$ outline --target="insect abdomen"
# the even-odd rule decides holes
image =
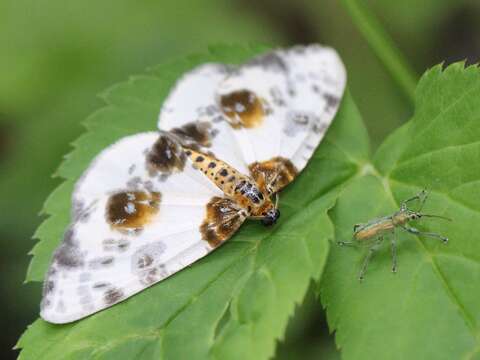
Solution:
[[[228,164],[211,156],[190,149],[186,150],[186,154],[191,160],[195,168],[202,172],[221,190],[227,195],[233,197],[235,193],[236,184],[241,180],[247,178],[241,174]]]
[[[391,231],[394,227],[394,223],[390,220],[386,221],[380,222],[379,223],[370,225],[369,226],[362,229],[355,233],[354,236],[356,240],[367,240],[386,232]]]

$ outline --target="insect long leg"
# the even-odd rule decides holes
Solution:
[[[363,281],[366,270],[370,260],[372,257],[376,249],[373,245],[369,250],[367,255],[364,260],[362,267],[359,273],[358,279],[359,281]]]
[[[425,203],[429,194],[426,190],[422,190],[419,194],[420,198],[420,205],[418,210],[416,211],[419,212],[422,210]]]
[[[420,211],[422,209],[425,202],[428,196],[428,194],[426,190],[423,190],[419,192],[419,193],[412,197],[406,200],[402,201],[401,206],[401,210],[406,210],[407,208],[407,203],[408,203],[415,200],[419,200],[420,202],[420,206],[418,211]]]
[[[379,237],[375,244],[370,247],[368,251],[368,253],[365,258],[361,269],[358,277],[359,281],[363,281],[364,280],[364,276],[369,263],[374,254],[377,249],[378,245],[382,244],[383,238],[384,237]]]
[[[397,269],[397,260],[396,241],[396,234],[394,230],[393,230],[392,234],[391,243],[392,262],[392,272],[395,273],[396,273]]]
[[[341,241],[337,241],[337,244],[341,246],[353,246],[357,245],[355,243],[351,241],[349,242]]]
[[[421,236],[427,236],[439,239],[445,243],[449,242],[448,241],[448,238],[436,233],[428,232],[423,232],[415,228],[403,225],[401,228],[410,233]]]

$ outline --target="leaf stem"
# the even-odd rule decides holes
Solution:
[[[353,22],[357,28],[362,34],[373,51],[383,64],[394,80],[399,86],[405,96],[413,107],[414,101],[414,94],[417,81],[417,76],[415,72],[409,65],[400,51],[395,45],[391,38],[383,28],[380,23],[370,11],[357,0],[342,0],[343,5],[349,14]]]

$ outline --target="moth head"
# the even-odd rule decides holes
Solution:
[[[276,208],[271,208],[266,214],[262,220],[261,221],[264,226],[271,226],[276,223],[276,222],[280,216],[280,211]]]

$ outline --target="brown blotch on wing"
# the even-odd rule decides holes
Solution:
[[[174,134],[179,137],[183,144],[191,147],[195,144],[198,144],[202,146],[207,147],[211,146],[211,140],[212,136],[211,125],[209,122],[191,122],[186,124],[181,127],[171,129],[170,132]]]
[[[107,202],[106,209],[106,219],[111,226],[118,230],[123,230],[140,229],[149,222],[154,215],[158,213],[160,203],[161,195],[159,192],[128,191],[130,192],[121,192],[111,195]]]
[[[225,95],[221,96],[220,101],[221,109],[229,119],[232,127],[236,129],[243,127],[248,128],[253,128],[258,126],[262,123],[265,113],[262,101],[253,92],[246,90],[238,90]]]
[[[164,134],[161,134],[158,140],[156,141],[147,155],[147,163],[148,167],[152,172],[159,171],[163,173],[169,174],[175,171],[182,171],[184,168],[186,160],[186,156],[181,145],[176,141]]]
[[[200,227],[202,239],[208,242],[212,247],[216,247],[220,245],[234,234],[246,218],[246,214],[241,209],[239,210],[235,202],[227,198],[213,197],[210,202],[206,205],[207,209],[207,215]]]
[[[298,172],[296,168],[290,160],[282,157],[275,157],[269,160],[261,162],[255,162],[249,165],[249,170],[252,177],[262,191],[273,194],[281,190],[293,180],[297,176]]]

